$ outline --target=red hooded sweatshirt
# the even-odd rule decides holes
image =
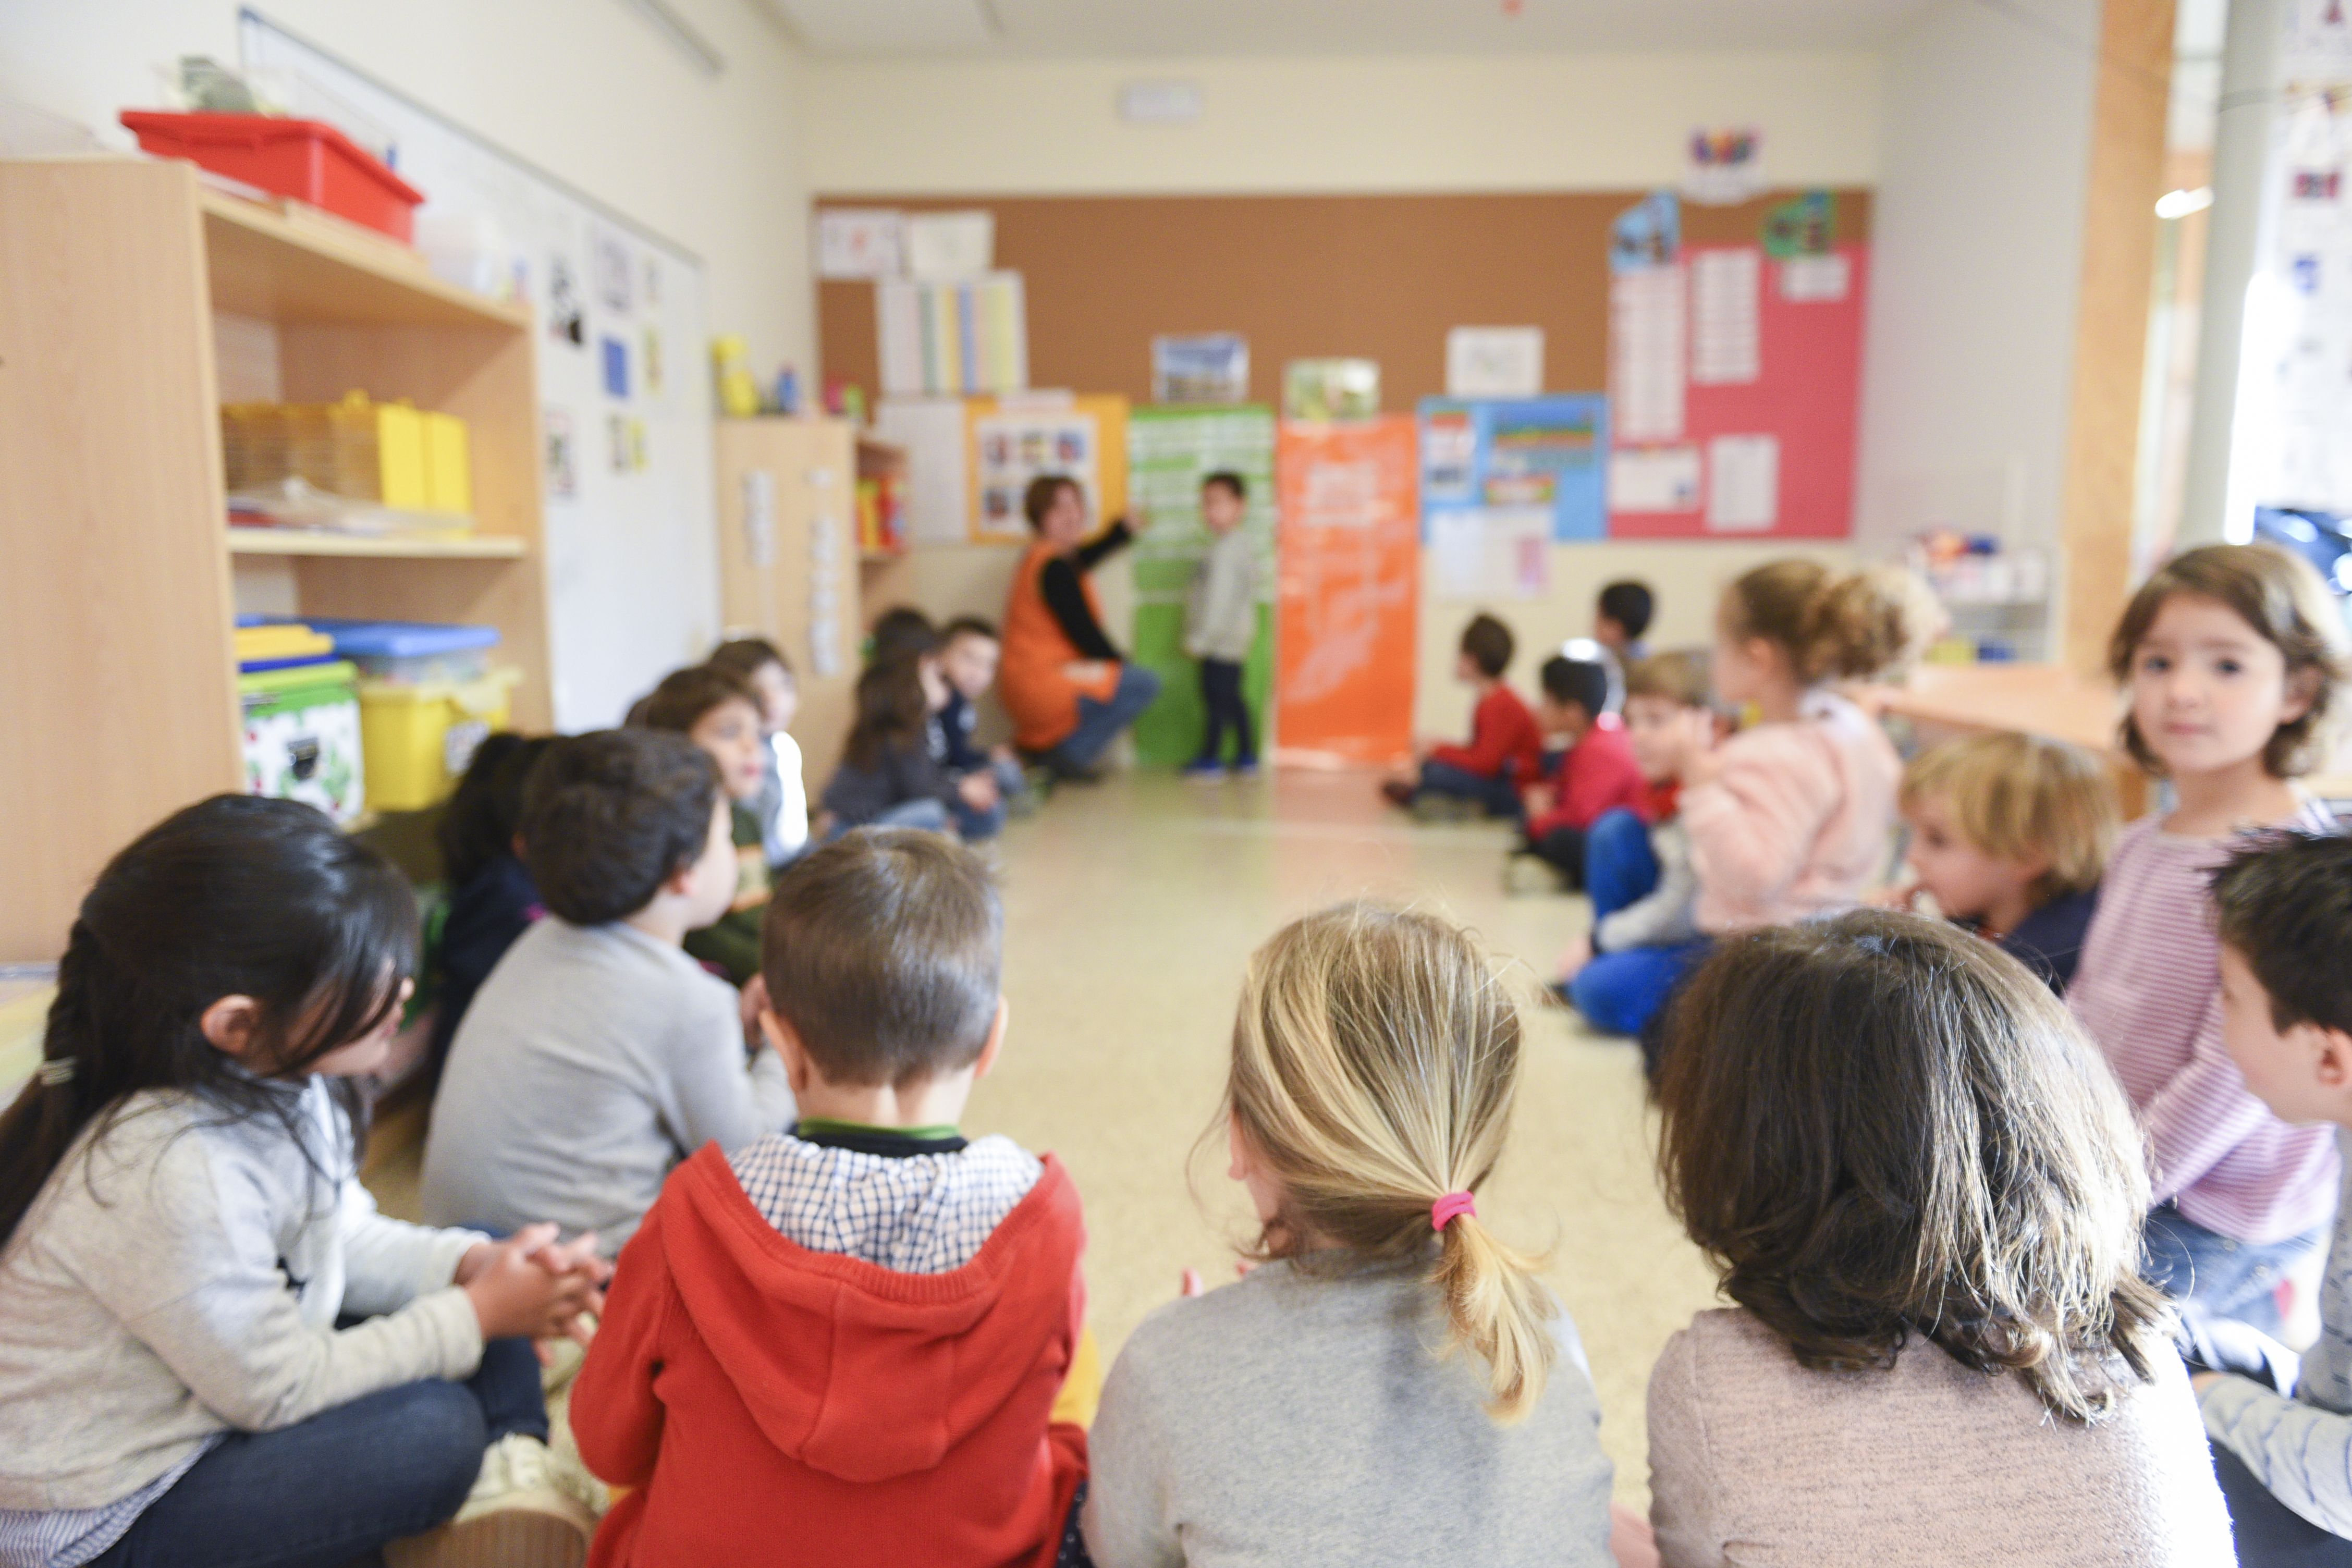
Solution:
[[[964,1267],[935,1275],[908,1274],[803,1247],[777,1232],[750,1202],[716,1144],[680,1165],[620,1258],[593,1346],[575,1384],[570,1412],[583,1458],[593,1472],[626,1492],[602,1523],[589,1568],[907,1563],[942,1568],[1051,1563],[1085,1463],[1085,1433],[1047,1422],[1068,1368],[1084,1314],[1081,1206],[1065,1168],[1048,1153],[1042,1176]]]

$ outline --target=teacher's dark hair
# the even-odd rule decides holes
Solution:
[[[1781,1338],[1807,1368],[1883,1371],[1925,1339],[1974,1371],[2017,1373],[2053,1415],[2079,1424],[2098,1421],[2170,1351],[2168,1307],[2137,1268],[2149,1185],[2131,1111],[2091,1041],[2049,990],[2013,958],[1944,922],[1868,910],[1726,938],[1678,994],[1667,1016],[1659,1100],[1664,1117],[1657,1164],[1668,1203],[1718,1269],[1723,1290]]]
[[[1075,490],[1079,488],[1076,479],[1067,475],[1050,474],[1038,476],[1028,484],[1024,496],[1023,511],[1033,531],[1041,531],[1045,518],[1054,506],[1061,491],[1066,489]]]

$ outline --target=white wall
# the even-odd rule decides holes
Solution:
[[[266,0],[270,18],[488,140],[548,171],[706,260],[711,330],[741,331],[763,371],[783,359],[810,363],[813,303],[806,265],[807,224],[796,106],[803,68],[790,43],[751,0],[671,0],[728,63],[717,79],[702,76],[619,0]],[[191,52],[236,64],[237,0],[0,0],[0,95],[89,126],[110,146],[132,144],[114,119],[121,108],[156,105],[161,85],[152,68]]]
[[[1871,184],[1879,174],[1880,62],[1870,51],[1775,52],[1325,58],[813,62],[803,103],[809,188],[819,193],[998,194],[1645,188],[1678,178],[1685,139],[1696,126],[1760,125],[1769,176],[1779,182]],[[1118,120],[1115,97],[1121,82],[1171,77],[1200,83],[1204,112],[1190,126],[1134,126]]]
[[[2057,537],[2066,441],[2099,23],[2098,0],[2019,0],[2006,9],[1966,0],[1938,0],[1887,53],[1873,285],[1864,368],[1857,543],[1867,552],[1940,523],[2048,543]]]

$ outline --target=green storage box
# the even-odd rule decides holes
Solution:
[[[245,769],[249,794],[304,801],[347,826],[361,816],[365,806],[360,715],[355,668],[350,662],[340,660],[243,675],[238,681],[243,713]]]

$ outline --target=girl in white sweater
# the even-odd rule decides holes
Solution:
[[[425,1229],[381,1218],[355,1178],[356,1077],[381,1067],[410,989],[416,933],[413,896],[399,873],[308,805],[225,795],[177,812],[114,858],[84,900],[61,962],[39,1069],[0,1121],[0,1568],[335,1564],[467,1515],[406,1553],[402,1563],[467,1563],[501,1543],[530,1546],[534,1563],[579,1562],[593,1521],[583,1504],[550,1488],[542,1445],[548,1430],[530,1339],[567,1331],[597,1298],[593,1237],[558,1247],[551,1226],[534,1226],[500,1244],[472,1231]]]

